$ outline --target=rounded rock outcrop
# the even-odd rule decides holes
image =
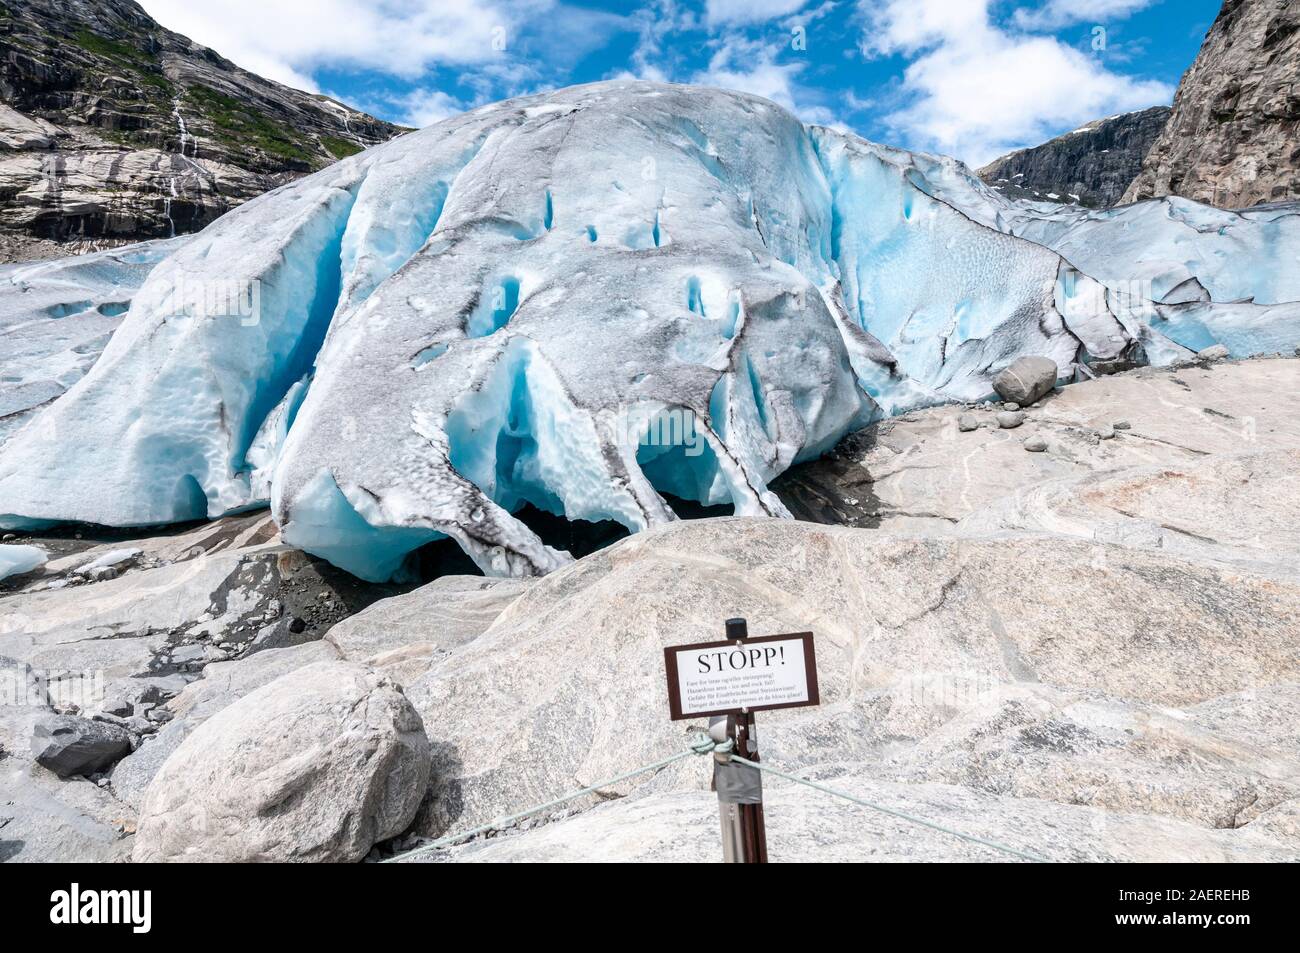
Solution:
[[[307,665],[257,689],[204,722],[168,758],[145,793],[133,857],[138,862],[189,861],[358,861],[374,843],[397,835],[409,825],[426,791],[431,752],[420,716],[393,681],[361,664],[328,661]]]

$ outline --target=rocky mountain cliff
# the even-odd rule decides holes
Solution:
[[[1116,204],[1142,167],[1143,159],[1164,128],[1170,114],[1170,108],[1161,106],[1098,120],[1035,147],[1019,150],[998,158],[977,172],[984,181],[1010,198],[1061,202],[1092,207],[1108,207]]]
[[[195,231],[247,199],[398,134],[401,129],[322,96],[291,89],[249,73],[209,49],[162,27],[132,0],[3,0],[0,4],[0,259],[43,257],[91,247]]]
[[[1300,198],[1300,86],[1300,5],[1293,0],[1226,0],[1193,65],[1181,80],[1169,122],[1143,163],[1142,172],[1125,192],[1124,201],[1174,194],[1229,208]]]

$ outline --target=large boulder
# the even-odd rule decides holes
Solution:
[[[1049,358],[1038,356],[1023,356],[1018,358],[993,378],[992,384],[995,391],[1005,400],[1026,406],[1035,402],[1052,390],[1056,383],[1059,372],[1057,364]]]
[[[168,758],[195,729],[210,717],[251,692],[298,668],[318,662],[336,660],[340,655],[332,644],[322,640],[292,647],[262,651],[236,661],[215,662],[204,667],[201,679],[190,683],[177,695],[162,706],[168,721],[154,734],[144,736],[141,746],[117,764],[111,778],[113,795],[138,810],[149,784]]]
[[[327,660],[302,667],[244,696],[200,725],[166,761],[145,792],[133,854],[135,861],[357,861],[377,842],[396,835],[408,826],[425,792],[430,767],[429,746],[420,717],[392,681],[361,665]]]
[[[52,715],[37,723],[31,744],[31,750],[36,762],[61,777],[92,774],[101,771],[127,754],[132,749],[132,734],[124,728],[113,724],[67,715]]]

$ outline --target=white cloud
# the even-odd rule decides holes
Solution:
[[[719,67],[697,74],[693,81],[700,84],[720,87],[756,95],[770,100],[792,111],[795,107],[793,91],[794,85],[793,78],[800,69],[794,65],[780,65],[770,62],[756,64],[747,70]]]
[[[422,128],[464,111],[466,106],[447,93],[439,90],[422,88],[411,91],[393,103],[400,111],[400,122],[405,125]]]
[[[1050,0],[1038,8],[1020,8],[1015,11],[1012,22],[1017,26],[1029,30],[1053,30],[1076,23],[1104,24],[1109,21],[1123,19],[1142,9],[1152,5],[1157,0]]]
[[[226,0],[212,5],[188,0],[143,0],[142,6],[163,25],[213,49],[247,69],[286,84],[316,91],[312,73],[321,68],[364,69],[412,81],[439,64],[479,69],[504,64],[532,31],[540,34],[545,56],[559,63],[600,43],[624,21],[621,17],[564,5],[552,0],[258,0]]]
[[[1170,101],[1173,91],[1168,84],[1112,73],[1100,61],[1053,38],[1006,31],[996,26],[989,17],[989,0],[890,0],[885,4],[861,2],[867,23],[862,46],[867,55],[900,53],[917,57],[906,67],[900,89],[905,104],[886,115],[886,123],[912,147],[952,154],[976,167],[1011,149],[1037,144],[1052,135],[1100,117]]]
[[[988,31],[987,0],[888,0],[882,3],[877,0],[859,0],[859,5],[868,23],[863,38],[863,49],[870,53],[895,53],[912,54],[927,46]]]
[[[759,23],[789,15],[805,6],[808,0],[707,0],[706,17],[710,25],[731,25]]]
[[[679,71],[686,49],[684,44],[672,42],[672,36],[700,28],[701,21],[694,11],[677,0],[654,0],[643,4],[629,17],[640,37],[630,59],[629,68],[613,71],[608,78],[633,78],[667,82]]]
[[[668,83],[673,82],[670,76],[659,67],[652,64],[648,64],[633,70],[626,69],[611,71],[602,78],[608,80],[635,80],[662,83]]]
[[[833,112],[814,100],[812,92],[798,83],[797,78],[807,65],[803,62],[776,63],[777,49],[763,41],[750,39],[738,34],[729,34],[720,41],[707,69],[696,73],[690,80],[694,83],[719,87],[753,94],[771,100],[808,122],[831,124],[835,119]]]

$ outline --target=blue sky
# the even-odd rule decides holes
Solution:
[[[811,122],[833,125],[888,144],[951,154],[977,166],[1010,149],[1035,144],[1101,116],[1168,102],[1219,8],[1219,0],[662,0],[637,4],[575,0],[227,0],[141,0],[159,22],[215,49],[249,70],[307,90],[324,92],[388,120],[419,126],[500,98],[622,76],[723,86],[767,96]]]

